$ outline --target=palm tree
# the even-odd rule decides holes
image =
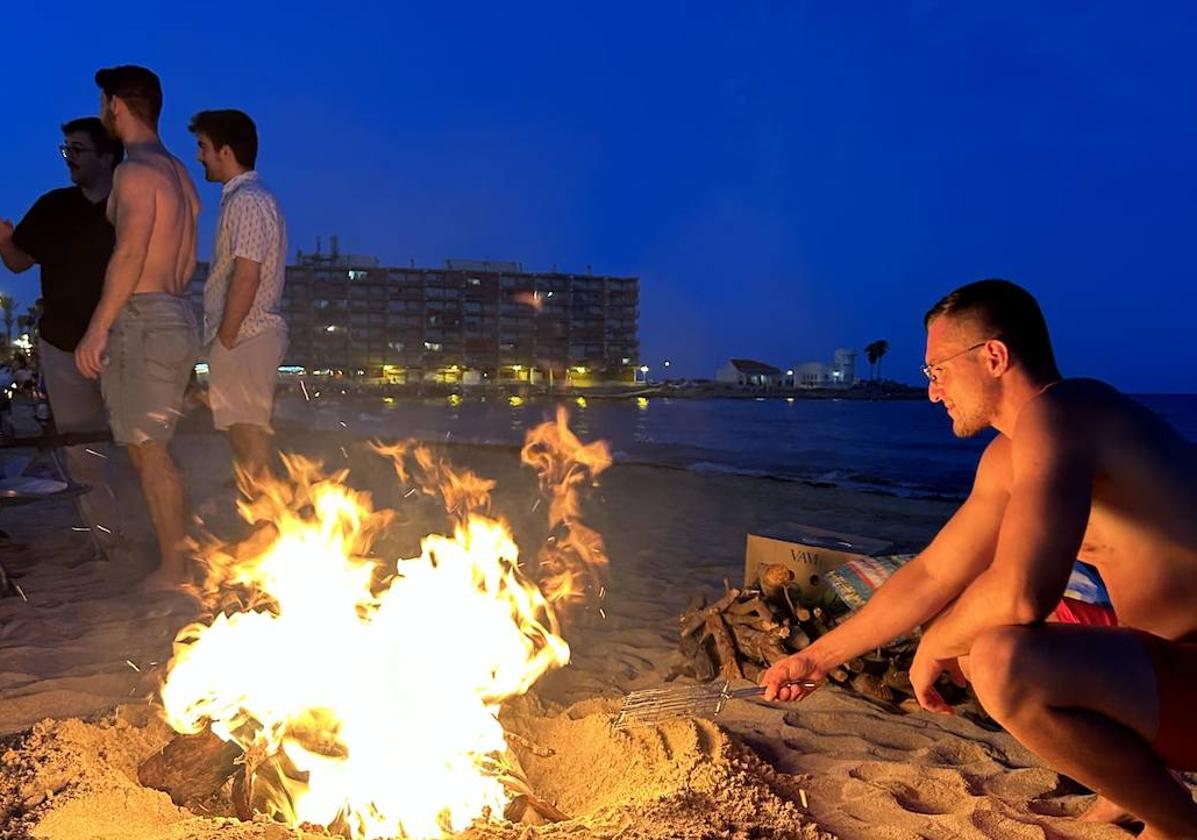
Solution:
[[[871,369],[871,374],[875,364],[876,366],[876,374],[872,377],[875,381],[880,378],[880,363],[882,358],[888,350],[888,341],[881,339],[873,342],[866,346],[865,350]]]
[[[3,313],[5,328],[6,346],[5,344],[6,351],[11,351],[12,345],[12,329],[14,321],[14,314],[15,300],[9,295],[0,294],[0,309]]]
[[[43,300],[39,298],[34,305],[27,307],[26,314],[19,316],[17,322],[20,329],[24,332],[29,334],[31,342],[35,345],[37,344],[39,322],[42,314],[41,308]]]

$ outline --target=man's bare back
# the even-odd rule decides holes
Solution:
[[[152,196],[153,214],[145,248],[145,261],[132,293],[164,292],[181,296],[196,266],[196,225],[200,206],[196,189],[183,164],[159,144],[130,148],[129,158],[117,168],[124,191],[114,190],[109,199],[108,217],[115,226],[119,217],[123,192],[126,197],[134,190],[142,196]]]
[[[1090,514],[1078,558],[1096,566],[1106,584],[1119,622],[1170,639],[1197,638],[1197,506],[1197,450],[1174,430],[1136,401],[1093,379],[1060,380],[1035,399],[1055,402],[1066,415],[1079,444],[1091,450],[1095,459]],[[1012,490],[1011,439],[1000,435],[988,446],[996,457],[983,459],[982,470],[991,470],[1008,494]]]

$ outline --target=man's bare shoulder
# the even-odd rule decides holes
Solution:
[[[973,493],[999,493],[1008,492],[1010,486],[1012,473],[1011,462],[1011,440],[1000,433],[988,444],[982,454],[977,470]]]
[[[141,185],[154,180],[158,174],[154,166],[146,161],[139,159],[126,159],[115,168],[113,175],[113,181],[114,191],[132,186]]]
[[[1020,413],[1014,432],[1015,439],[1042,436],[1067,438],[1078,442],[1085,431],[1093,429],[1106,417],[1122,408],[1134,405],[1133,401],[1108,384],[1094,379],[1079,378],[1060,380],[1044,389],[1040,394],[1026,404]]]

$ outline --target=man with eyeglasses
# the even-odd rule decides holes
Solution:
[[[1142,838],[1197,838],[1197,803],[1172,772],[1197,768],[1197,615],[1197,448],[1142,404],[1095,380],[1061,378],[1040,306],[1028,292],[1005,280],[985,280],[962,287],[944,298],[927,313],[926,373],[931,401],[945,405],[956,436],[967,437],[992,427],[998,433],[981,456],[972,493],[927,548],[883,585],[857,614],[804,650],[774,665],[762,677],[767,699],[799,699],[807,693],[792,683],[820,679],[835,666],[921,626],[924,630],[910,675],[919,703],[932,712],[951,712],[934,686],[941,676],[970,681],[984,708],[1024,745],[1053,767],[1100,794],[1081,819],[1096,822],[1145,822]],[[1087,609],[1062,597],[1077,558],[1099,569],[1114,607],[1113,614]]]
[[[55,425],[59,432],[83,434],[106,431],[108,424],[99,383],[81,375],[75,364],[74,351],[83,336],[102,293],[106,266],[113,251],[114,229],[106,216],[106,204],[113,185],[113,173],[123,156],[123,143],[109,135],[97,117],[84,117],[62,124],[64,142],[58,147],[74,186],[52,190],[39,198],[15,227],[9,220],[0,220],[0,256],[7,268],[17,274],[40,265],[43,311],[39,324],[38,357]],[[85,445],[66,447],[68,471],[75,480],[92,487],[80,500],[81,514],[103,544],[108,541],[103,531],[119,531],[118,517],[112,505],[112,481],[101,457],[87,453]]]

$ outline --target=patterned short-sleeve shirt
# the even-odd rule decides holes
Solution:
[[[236,256],[260,263],[260,281],[253,303],[238,332],[238,342],[270,329],[286,330],[286,324],[280,312],[280,302],[284,284],[287,242],[285,223],[274,195],[261,180],[256,171],[248,171],[230,180],[223,188],[211,268],[204,289],[204,346],[214,340],[219,330]]]

